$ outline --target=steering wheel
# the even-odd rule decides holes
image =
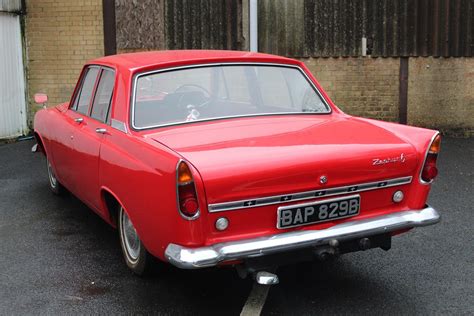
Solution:
[[[203,91],[203,96],[206,100],[203,102],[199,104],[182,104],[182,99],[184,98],[184,94],[180,98],[178,102],[178,107],[188,107],[186,106],[191,105],[197,108],[202,108],[209,104],[211,100],[211,95],[209,91],[203,87],[199,85],[195,84],[184,84],[175,89],[173,93],[178,93],[193,92],[193,88],[196,92],[196,89],[201,91],[202,93]],[[180,90],[185,90],[183,91]]]
[[[183,91],[179,91],[186,88],[195,88],[199,89],[204,92],[205,92],[206,96],[210,98],[210,92],[205,88],[197,84],[183,84],[174,90],[174,93],[181,92]],[[184,92],[186,92],[185,90]]]

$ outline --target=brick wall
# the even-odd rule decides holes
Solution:
[[[336,105],[348,114],[390,121],[398,121],[399,88],[398,84],[399,78],[399,59],[395,58],[310,58],[308,59],[301,59],[308,67],[329,95]]]
[[[49,105],[54,105],[69,100],[83,65],[86,61],[103,55],[103,37],[102,0],[26,0],[26,7],[27,12],[25,30],[27,57],[28,101],[30,106],[29,117],[29,125],[37,108],[32,101],[34,93],[39,92],[47,93],[49,97]]]
[[[29,115],[29,125],[37,108],[32,101],[33,94],[37,92],[47,93],[50,99],[49,105],[54,105],[69,99],[82,67],[86,61],[103,55],[102,0],[26,0],[26,36],[28,89],[30,110]],[[454,136],[474,136],[474,58],[425,58],[419,57],[409,59],[408,123],[414,125],[435,128]],[[391,121],[398,121],[399,88],[399,58],[343,58],[302,58],[336,104],[343,110],[349,114]],[[119,49],[119,53],[136,50]]]
[[[408,123],[437,129],[449,135],[463,137],[474,137],[474,58],[429,58],[410,58],[409,63]]]
[[[418,126],[436,129],[450,136],[463,137],[474,137],[474,58],[447,58],[417,57],[409,59],[408,116],[408,124]],[[348,114],[390,121],[398,121],[399,97],[399,58],[310,58],[302,59],[312,72],[335,103]]]

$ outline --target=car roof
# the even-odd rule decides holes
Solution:
[[[223,62],[255,62],[278,63],[298,65],[301,63],[296,60],[274,55],[253,52],[243,51],[217,50],[166,50],[164,51],[149,51],[145,52],[129,53],[114,55],[98,58],[90,61],[86,64],[100,64],[134,72],[147,69],[189,65],[196,64]]]

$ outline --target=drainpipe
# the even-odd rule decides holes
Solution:
[[[408,85],[409,67],[408,62],[409,64],[409,57],[400,57],[399,85],[399,123],[403,124],[407,124],[407,114],[408,92]]]
[[[250,0],[249,4],[250,18],[249,16],[250,32],[250,51],[254,52],[258,52],[258,0]]]

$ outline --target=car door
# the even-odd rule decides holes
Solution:
[[[57,178],[65,187],[71,190],[73,183],[71,175],[72,164],[74,160],[73,139],[73,135],[76,123],[68,110],[60,115],[60,119],[56,120],[54,126],[54,133],[51,140],[51,150],[48,154],[52,160]]]
[[[88,111],[88,107],[90,100],[100,68],[98,67],[88,67],[83,71],[70,105],[68,109],[62,113],[62,119],[57,121],[54,127],[55,133],[52,142],[52,156],[56,174],[61,183],[74,193],[75,191],[76,182],[73,176],[77,156],[74,149],[74,142],[75,132],[78,126],[82,123],[84,118],[78,111],[78,104],[80,99],[81,105],[81,111],[85,113]]]
[[[87,112],[83,108],[81,111],[81,104],[79,100],[77,113],[83,119],[81,123],[76,125],[76,129],[74,135],[74,149],[76,157],[76,163],[73,169],[73,175],[76,187],[75,191],[78,197],[97,211],[101,208],[100,199],[99,173],[100,151],[101,144],[109,127],[108,122],[108,117],[115,79],[115,73],[112,69],[101,67],[99,71],[95,85]]]

